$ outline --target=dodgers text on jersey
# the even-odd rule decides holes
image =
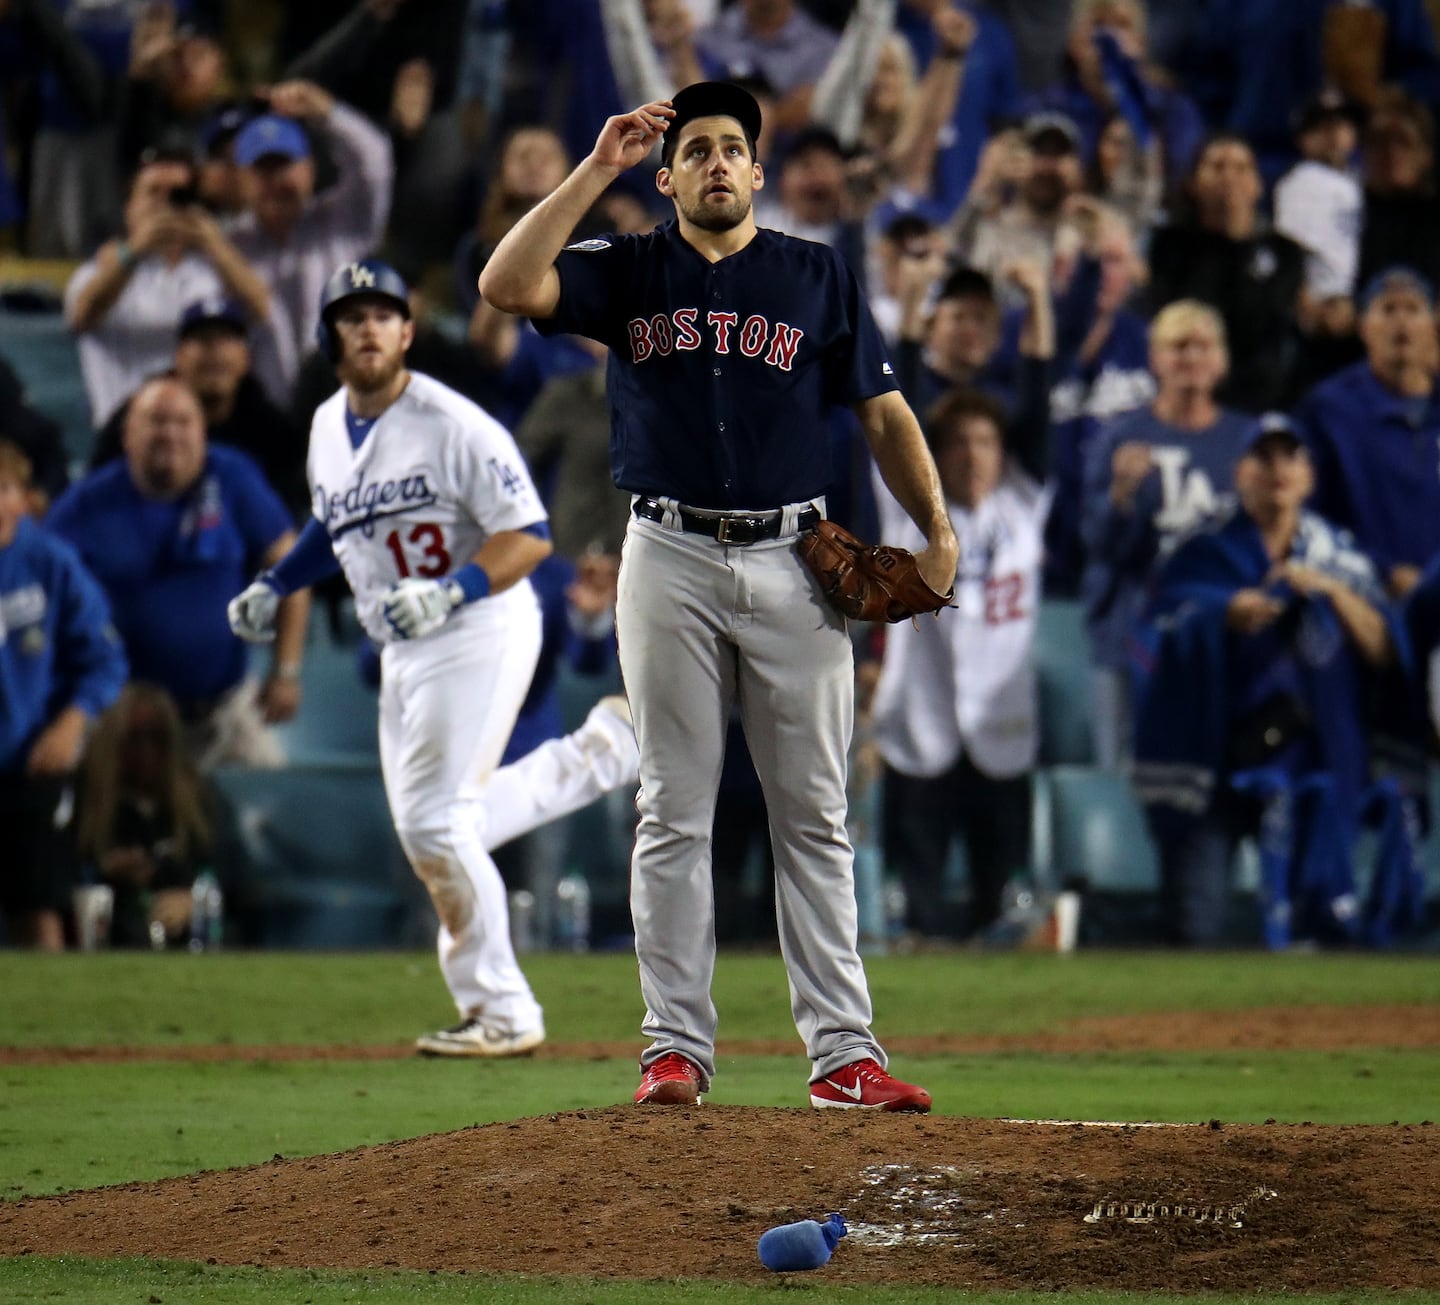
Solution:
[[[318,481],[314,489],[314,513],[326,528],[332,539],[337,539],[358,528],[366,538],[373,537],[375,521],[434,504],[439,497],[428,483],[426,470],[419,470],[408,475],[383,481],[366,481],[363,470],[351,485],[343,491],[330,492]]]

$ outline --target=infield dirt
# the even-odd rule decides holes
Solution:
[[[822,1275],[836,1282],[909,1282],[966,1288],[1063,1289],[1090,1287],[1144,1291],[1332,1291],[1349,1288],[1440,1288],[1440,1126],[1400,1126],[1043,1124],[706,1105],[687,1109],[623,1106],[518,1120],[347,1152],[0,1205],[0,1254],[140,1255],[263,1266],[380,1267],[645,1278],[764,1278],[754,1245],[770,1225],[840,1211],[852,1228]],[[1247,1012],[1214,1026],[1171,1017],[1167,1029],[1191,1027],[1189,1046],[1332,1045],[1349,1026],[1354,1045],[1436,1045],[1436,1011],[1414,1007],[1346,1012]],[[1112,1021],[1089,1031],[1090,1047],[1137,1048],[1140,1030]],[[1153,1026],[1151,1044],[1176,1045]]]

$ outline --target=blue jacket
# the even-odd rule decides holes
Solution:
[[[246,675],[247,649],[230,631],[226,611],[229,600],[250,582],[270,548],[291,528],[290,514],[251,458],[238,451],[215,445],[209,449],[205,469],[196,485],[178,500],[167,503],[145,498],[134,485],[125,461],[109,464],[72,485],[50,511],[46,525],[75,547],[106,593],[134,676],[164,686],[184,708],[203,710],[206,702],[232,689]]]
[[[74,704],[94,718],[114,701],[127,677],[126,662],[102,592],[69,545],[22,519],[13,542],[0,550],[0,773],[14,774],[23,771],[30,748],[47,725],[63,709]]]
[[[1295,417],[1310,449],[1317,477],[1312,507],[1335,524],[1350,530],[1386,576],[1395,565],[1425,566],[1440,550],[1440,383],[1427,398],[1411,403],[1381,384],[1366,361],[1343,370],[1313,389],[1296,408]]]
[[[1269,578],[1274,567],[1253,520],[1239,509],[1185,541],[1157,572],[1153,597],[1136,629],[1132,647],[1136,686],[1135,784],[1159,836],[1182,833],[1190,821],[1205,815],[1221,781],[1230,780],[1226,759],[1235,725],[1281,693],[1303,703],[1311,723],[1311,738],[1302,746],[1271,763],[1297,774],[1323,769],[1347,812],[1355,810],[1366,776],[1368,749],[1361,688],[1365,670],[1327,599],[1306,597]],[[1336,576],[1371,602],[1384,606],[1372,565],[1347,534],[1306,511],[1293,546],[1292,559]],[[1251,635],[1235,635],[1227,626],[1228,603],[1239,590],[1264,588],[1288,604],[1288,611],[1266,629]]]

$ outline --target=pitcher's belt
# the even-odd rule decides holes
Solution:
[[[780,536],[784,514],[782,509],[759,513],[705,514],[679,505],[675,511],[685,532],[701,534],[726,544],[745,545],[776,538]],[[663,504],[654,498],[638,497],[631,508],[635,516],[659,522],[664,520],[666,510]],[[796,532],[803,532],[816,526],[821,518],[819,511],[812,506],[802,510],[796,517]]]

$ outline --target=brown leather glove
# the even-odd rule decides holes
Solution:
[[[913,554],[905,549],[882,545],[869,545],[832,520],[822,519],[816,528],[802,535],[798,547],[801,558],[818,580],[828,600],[847,617],[854,620],[898,622],[923,613],[937,613],[942,607],[953,606],[954,588],[943,594],[935,592],[921,575]]]

